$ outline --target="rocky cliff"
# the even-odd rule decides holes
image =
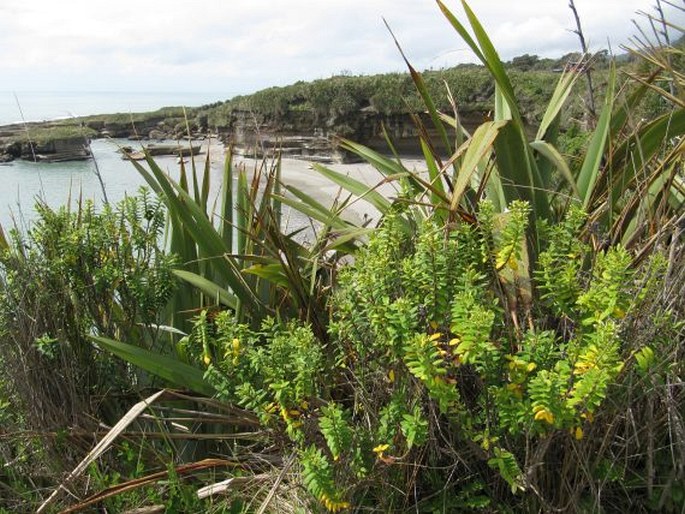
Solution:
[[[61,123],[45,123],[16,124],[0,128],[0,162],[8,162],[17,158],[35,161],[57,162],[89,159],[91,155],[89,147],[90,138],[96,134],[87,128],[80,125],[65,125]]]
[[[420,155],[419,131],[411,114],[399,114],[385,115],[369,109],[363,109],[356,113],[322,119],[310,111],[290,111],[286,115],[270,116],[248,111],[232,111],[223,124],[215,128],[225,143],[233,145],[237,153],[252,156],[271,155],[278,151],[285,157],[324,162],[347,162],[353,157],[339,148],[340,138],[346,138],[382,152],[389,150],[385,134],[389,137],[397,151],[402,154]],[[472,112],[462,120],[467,128],[476,126],[483,121],[484,113]],[[426,115],[417,115],[427,128],[432,126]],[[439,139],[430,127],[428,132],[434,142]]]

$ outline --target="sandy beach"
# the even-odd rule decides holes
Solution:
[[[281,159],[281,174],[283,183],[299,189],[327,207],[331,206],[336,198],[345,199],[350,195],[334,183],[316,171],[311,162],[297,159]],[[368,163],[336,164],[323,165],[328,168],[345,174],[376,189],[388,198],[393,198],[397,193],[396,184],[384,182],[384,176]],[[225,149],[222,143],[212,137],[202,144],[202,154],[195,157],[196,166],[201,170],[209,151],[212,174],[212,194],[216,196],[223,171]],[[358,224],[369,218],[377,220],[379,213],[373,206],[362,199],[353,199],[346,208],[344,214],[350,221]],[[262,161],[234,155],[234,167],[244,167],[250,176]],[[284,213],[284,220],[291,219],[291,228],[308,221],[299,213],[292,213],[288,207]],[[172,176],[176,175],[174,168],[178,167],[174,157],[157,158],[159,163],[165,165]],[[411,169],[421,170],[421,160],[415,159],[408,159],[403,162]]]

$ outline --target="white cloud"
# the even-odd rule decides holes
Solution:
[[[381,19],[385,17],[411,61],[417,68],[436,67],[474,59],[435,5],[431,0],[291,0],[287,2],[259,0],[208,0],[193,4],[176,0],[133,1],[71,0],[62,3],[51,0],[3,0],[0,10],[0,52],[4,79],[1,89],[115,89],[244,92],[271,85],[329,76],[343,70],[359,73],[403,70],[403,63]],[[573,20],[566,0],[471,0],[471,4],[504,59],[525,53],[554,56],[578,49]],[[651,10],[651,0],[575,0],[588,38],[594,48],[605,47],[609,37],[615,49],[636,31],[630,21],[637,9]],[[448,1],[448,5],[459,18],[464,20],[459,1]]]

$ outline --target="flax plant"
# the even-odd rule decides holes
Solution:
[[[618,504],[630,504],[629,481],[614,470],[646,476],[629,479],[648,497],[639,504],[678,509],[683,502],[656,489],[678,490],[683,468],[663,457],[683,455],[682,396],[670,387],[682,379],[682,307],[677,290],[656,294],[661,277],[681,287],[683,192],[682,148],[685,125],[681,73],[673,63],[683,57],[663,59],[661,48],[643,47],[635,53],[649,64],[649,72],[621,79],[611,67],[598,118],[577,166],[558,149],[563,111],[579,77],[573,69],[562,74],[538,126],[532,131],[523,118],[512,82],[489,37],[468,4],[462,0],[466,22],[461,22],[441,0],[436,1],[448,22],[490,73],[496,88],[493,117],[469,133],[461,125],[456,102],[452,113],[438,112],[420,73],[406,62],[433,128],[415,117],[426,170],[408,170],[388,139],[391,157],[344,139],[340,145],[378,169],[398,189],[395,198],[317,163],[312,168],[358,200],[370,203],[382,216],[379,229],[357,226],[342,217],[349,198],[327,208],[304,192],[281,183],[279,161],[257,165],[251,178],[226,157],[218,212],[209,206],[209,160],[201,173],[183,168],[178,183],[169,178],[148,155],[146,166],[133,163],[169,210],[169,247],[183,263],[174,272],[183,283],[171,306],[173,330],[184,334],[163,356],[130,343],[95,337],[97,344],[175,385],[221,399],[211,405],[249,418],[250,432],[234,439],[257,440],[252,446],[233,443],[232,452],[255,451],[255,460],[272,464],[272,490],[260,496],[262,513],[287,482],[299,480],[327,511],[367,507],[370,498],[385,502],[387,510],[451,504],[456,509],[599,510],[612,507],[601,496],[606,488]],[[282,228],[281,211],[285,205],[299,210],[319,224],[314,243],[308,246]],[[669,108],[638,122],[633,117],[649,93],[661,96]],[[650,448],[636,457],[642,435],[624,412],[650,405],[635,416],[645,423]],[[332,300],[336,272],[347,255],[356,256]],[[642,260],[659,245],[668,246],[672,261]],[[659,406],[668,411],[667,424],[654,419]],[[667,75],[679,85],[668,90],[659,84]],[[439,463],[419,478],[426,462]],[[637,398],[635,384],[650,386]],[[355,254],[370,233],[370,245]],[[668,337],[655,337],[656,326]]]

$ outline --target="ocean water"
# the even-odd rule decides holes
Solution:
[[[53,163],[18,160],[0,166],[0,224],[6,230],[15,226],[24,232],[36,217],[34,207],[37,200],[55,208],[70,202],[74,205],[80,198],[93,200],[97,205],[103,202],[102,187],[96,173],[96,165],[102,179],[109,203],[115,203],[128,194],[133,194],[146,183],[131,163],[122,159],[117,150],[120,146],[137,144],[126,140],[96,139],[90,145],[95,160]],[[47,120],[72,115],[148,111],[171,105],[197,106],[215,102],[234,95],[212,95],[208,93],[135,93],[32,93],[18,95],[25,120]],[[222,178],[223,148],[211,142],[210,149],[212,162],[210,202],[216,198]],[[0,92],[0,125],[16,122],[18,109],[13,94]],[[176,157],[165,156],[154,158],[159,166],[173,178],[178,178],[180,168]],[[283,214],[289,228],[309,227],[310,221],[299,213],[286,209]],[[288,164],[284,160],[284,169],[289,166],[296,170],[308,166],[300,161]],[[248,173],[260,164],[247,159],[245,165]],[[197,169],[202,169],[206,152],[196,157]],[[306,183],[298,186],[306,188]]]
[[[35,218],[33,207],[37,199],[54,208],[81,197],[102,202],[102,188],[95,172],[95,163],[91,161],[80,161],[57,163],[35,163],[28,161],[16,160],[7,164],[0,164],[0,224],[6,228],[15,224],[23,228]],[[231,94],[211,93],[140,93],[106,92],[10,92],[0,92],[0,126],[20,121],[42,121],[82,115],[122,112],[145,112],[173,105],[198,106],[229,98]],[[134,167],[117,153],[117,145],[125,142],[95,140],[92,144],[92,152],[103,180],[109,202],[117,202],[126,194],[134,193],[144,182]]]
[[[134,193],[145,182],[130,162],[121,159],[116,142],[107,140],[96,140],[92,142],[91,149],[96,160],[55,163],[34,162],[19,160],[0,165],[0,179],[2,183],[0,190],[0,223],[5,228],[15,225],[24,230],[35,217],[34,206],[38,200],[54,208],[67,204],[70,200],[75,203],[78,198],[91,199],[97,204],[101,204],[103,200],[102,187],[95,171],[96,162],[105,186],[107,197],[110,202],[115,202],[121,199],[128,193]]]
[[[209,92],[205,93],[173,92],[61,92],[45,91],[0,91],[0,126],[23,121],[43,121],[95,114],[141,112],[151,111],[167,106],[179,106],[194,107],[228,99],[236,94],[229,92]]]

